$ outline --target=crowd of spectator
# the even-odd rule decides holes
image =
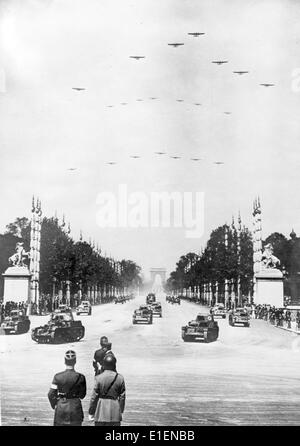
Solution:
[[[4,304],[3,302],[1,305],[0,316],[1,322],[3,321],[5,317],[9,316],[11,311],[14,310],[21,310],[25,312],[26,314],[28,306],[28,305],[25,301],[19,302],[8,301]]]
[[[69,303],[65,296],[61,296],[57,295],[53,296],[49,294],[42,294],[41,293],[38,306],[36,303],[32,303],[30,311],[31,315],[46,315],[51,313],[57,309],[61,304],[66,304],[74,309],[83,301],[90,301],[91,304],[99,304],[113,302],[117,296],[114,295],[104,295],[96,299],[94,302],[89,299],[86,294],[83,294],[81,300],[78,294],[71,295]],[[11,301],[4,303],[6,304],[0,302],[0,324],[4,319],[4,318],[10,314],[11,310],[19,309],[24,310],[27,315],[28,303],[24,302],[15,302]]]
[[[300,330],[300,310],[293,310],[286,308],[276,308],[275,306],[267,305],[256,305],[254,310],[256,319],[262,319],[269,322],[274,325],[280,327],[291,329],[292,327],[292,323],[297,330]]]

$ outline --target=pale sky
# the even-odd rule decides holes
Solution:
[[[65,214],[71,225],[73,237],[77,240],[81,228],[85,239],[92,237],[106,253],[118,258],[131,258],[143,267],[146,274],[150,267],[165,267],[171,271],[180,255],[204,247],[210,232],[231,219],[240,210],[243,222],[251,228],[252,203],[255,196],[260,195],[263,208],[263,235],[278,231],[288,235],[292,228],[300,235],[300,204],[299,193],[300,88],[293,88],[293,73],[300,71],[300,2],[295,0],[102,0],[0,0],[0,178],[1,196],[0,231],[18,216],[30,216],[31,195],[39,195],[46,216]],[[203,192],[205,197],[204,212],[205,231],[201,239],[186,239],[185,228],[100,228],[97,224],[97,195],[102,192],[116,192],[120,184],[126,184],[129,192]],[[169,42],[183,42],[184,46],[176,48],[168,46]],[[191,37],[188,32],[205,32],[205,36]],[[210,62],[220,59],[230,61],[220,66]],[[145,55],[145,60],[130,59],[130,55]],[[264,88],[259,83],[275,83],[274,87]],[[236,70],[250,71],[244,75],[232,74]],[[84,91],[74,91],[71,87],[85,87]],[[225,165],[215,165],[213,161],[224,161]],[[154,151],[164,151],[165,155],[155,155]],[[202,158],[197,162],[190,161],[191,157]],[[174,160],[169,156],[178,155],[182,159]],[[129,155],[140,155],[140,159],[132,159]]]

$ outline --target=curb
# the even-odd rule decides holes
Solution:
[[[283,327],[277,326],[274,325],[274,328],[276,328],[291,332],[296,333],[294,334],[300,335],[300,331],[298,331],[291,329]]]

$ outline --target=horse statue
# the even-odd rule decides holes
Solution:
[[[24,263],[24,259],[27,258],[29,258],[30,254],[29,252],[26,252],[23,246],[23,242],[18,242],[16,245],[15,251],[17,251],[11,256],[8,258],[10,265],[15,266],[21,267],[26,266]]]
[[[272,269],[276,268],[280,265],[280,261],[277,257],[273,255],[273,248],[271,244],[269,242],[265,247],[264,251],[262,254],[262,259],[261,257],[262,264],[265,269]]]

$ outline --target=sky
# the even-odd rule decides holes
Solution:
[[[171,271],[182,254],[204,248],[211,231],[241,213],[243,223],[252,229],[252,202],[257,195],[261,197],[263,237],[275,231],[289,235],[292,228],[300,235],[299,171],[300,109],[300,3],[295,0],[163,0],[8,0],[0,0],[0,232],[18,216],[30,216],[31,195],[40,196],[44,215],[64,217],[71,223],[72,236],[78,241],[81,228],[85,240],[93,239],[107,255],[135,260],[147,275],[150,267],[164,267]],[[121,202],[118,193],[120,185],[126,186],[129,195],[140,193],[149,200],[154,192],[204,194],[202,237],[186,238],[186,227],[102,227],[99,223],[99,194],[112,193],[118,207]],[[225,65],[212,64],[213,60],[229,60]],[[189,36],[188,32],[205,32],[201,37]],[[177,48],[167,45],[173,42],[185,43]],[[131,55],[143,55],[144,59],[132,60]],[[250,71],[243,75],[233,74],[237,70]],[[263,87],[259,83],[274,83],[272,87]],[[72,87],[84,87],[82,92]]]

